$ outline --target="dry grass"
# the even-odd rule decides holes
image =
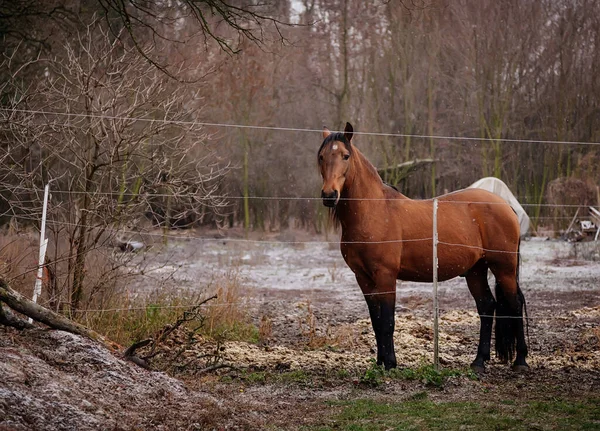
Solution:
[[[314,313],[311,301],[308,301],[304,304],[299,304],[299,308],[304,309],[304,314],[300,317],[298,322],[301,334],[306,339],[307,347],[312,348],[319,348],[326,344],[328,340],[317,332],[317,319]]]
[[[206,305],[204,333],[209,337],[258,342],[258,329],[252,324],[250,316],[250,308],[252,301],[252,293],[243,285],[238,270],[232,270],[214,281],[206,290],[208,296],[217,295],[216,299]]]
[[[0,237],[0,276],[9,281],[11,287],[27,297],[31,297],[37,274],[39,247],[39,237],[36,232],[14,234],[8,233]],[[116,260],[111,250],[108,246],[88,251],[85,269],[85,284],[84,297],[80,307],[84,311],[90,308],[100,308],[110,301],[112,296],[123,286],[127,278],[121,269],[127,263],[122,260]],[[69,264],[69,245],[67,240],[62,236],[51,235],[48,249],[46,255],[46,266],[43,271],[42,286],[42,295],[38,301],[45,306],[55,311],[61,311],[70,301],[71,266]]]
[[[27,296],[31,296],[36,277],[37,259],[39,252],[39,238],[34,233],[16,234],[7,232],[0,236],[0,277],[10,281],[12,287]]]
[[[121,345],[128,345],[134,342],[151,337],[165,326],[174,322],[183,312],[194,304],[200,302],[200,297],[175,297],[156,294],[145,298],[132,298],[126,295],[115,295],[103,308],[87,310],[79,319],[82,323]]]
[[[132,282],[139,281],[147,269],[143,256],[116,252],[112,247],[107,246],[89,251],[86,261],[86,275],[83,299],[76,315],[77,320],[118,343],[124,345],[149,337],[166,325],[175,321],[186,310],[215,293],[218,298],[205,305],[202,333],[210,337],[257,342],[259,338],[259,330],[251,322],[249,310],[251,296],[242,285],[238,271],[232,271],[213,281],[197,292],[166,294],[161,285],[155,286],[154,292],[144,295],[131,295],[129,288]],[[39,237],[33,232],[28,234],[7,234],[0,236],[0,277],[10,281],[11,287],[28,297],[32,295],[36,274],[39,249]],[[53,284],[46,276],[43,280],[42,295],[37,302],[58,312],[68,309],[70,281],[68,259],[68,245],[63,238],[52,238],[54,244],[47,254],[59,263],[51,265],[57,275]],[[268,325],[264,324],[262,338],[268,338]]]
[[[353,349],[357,347],[359,343],[358,343],[361,333],[361,328],[356,325],[352,324],[346,324],[336,327],[332,335],[332,345],[338,348],[343,349]]]
[[[328,324],[323,325],[318,319],[314,312],[312,303],[310,300],[298,306],[305,312],[298,318],[298,323],[301,335],[304,339],[305,346],[309,349],[338,348],[344,349],[354,347],[359,334],[357,328],[353,325],[332,326]]]
[[[273,326],[271,318],[264,314],[261,318],[258,330],[258,340],[259,344],[267,346],[271,343],[273,335]]]
[[[132,298],[126,293],[114,295],[109,303],[105,304],[104,309],[90,311],[85,314],[84,323],[113,340],[122,344],[127,344],[151,337],[158,331],[180,318],[183,313],[213,295],[217,297],[203,305],[198,319],[187,323],[201,334],[212,338],[228,340],[238,340],[258,342],[259,332],[250,320],[248,294],[243,295],[238,272],[231,272],[212,282],[198,293],[176,293],[168,296],[157,291],[149,296]]]

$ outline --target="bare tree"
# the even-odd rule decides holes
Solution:
[[[185,0],[168,9],[165,4],[109,0],[53,1],[17,0],[3,4],[0,27],[8,55],[16,50],[23,55],[11,56],[11,72],[33,60],[37,66],[25,67],[19,75],[23,79],[10,95],[16,100],[44,78],[46,64],[37,60],[41,53],[52,52],[55,59],[61,58],[63,34],[74,35],[95,11],[117,45],[183,81],[198,82],[194,90],[205,103],[201,117],[205,122],[301,128],[337,127],[348,119],[356,123],[357,130],[400,133],[402,137],[360,136],[361,149],[380,167],[394,166],[409,159],[436,158],[436,165],[414,172],[404,185],[406,194],[423,197],[463,187],[484,175],[500,175],[526,203],[540,204],[544,198],[546,185],[556,177],[594,177],[595,146],[510,143],[509,139],[600,141],[599,116],[600,62],[600,2],[557,0],[507,2],[481,1],[380,2],[368,3],[351,0],[313,0],[272,2],[273,8],[244,1],[231,3],[209,0]],[[269,204],[250,196],[318,196],[309,134],[248,129],[214,128],[211,135],[219,144],[218,155],[238,166],[227,175],[227,189],[242,199],[231,202],[232,222],[257,228],[286,225],[286,216],[318,218],[319,205],[272,200]],[[10,144],[21,175],[36,168],[40,150],[21,145],[16,138]],[[413,135],[466,136],[482,140],[432,139]],[[31,130],[19,140],[35,141],[42,131]],[[23,113],[10,127],[34,120]],[[22,201],[39,199],[23,191]],[[290,21],[302,24],[296,27],[279,24]],[[164,218],[168,201],[159,205]],[[279,219],[265,224],[265,217]],[[48,25],[39,25],[42,16]],[[282,37],[291,44],[282,46]]]
[[[86,259],[90,251],[112,238],[121,228],[130,227],[146,213],[154,214],[165,225],[195,222],[209,210],[218,213],[225,201],[218,195],[218,183],[228,168],[212,162],[205,132],[194,123],[200,106],[198,88],[182,85],[174,86],[165,75],[139,56],[133,54],[99,22],[95,21],[63,48],[67,57],[46,59],[46,77],[35,85],[19,89],[21,67],[2,90],[11,95],[11,110],[3,109],[0,124],[3,141],[0,156],[5,162],[0,169],[0,178],[11,213],[23,217],[35,217],[39,211],[39,200],[34,195],[45,183],[52,180],[56,214],[53,218],[56,228],[65,231],[69,239],[70,307],[77,310],[83,297]]]
[[[79,0],[75,1],[59,0],[13,0],[0,3],[0,35],[5,48],[11,50],[16,45],[27,44],[29,52],[21,54],[26,58],[33,56],[38,52],[47,53],[60,48],[59,40],[72,37],[84,26],[97,17],[102,19],[113,35],[156,67],[172,77],[176,77],[177,69],[172,67],[167,54],[175,47],[199,43],[208,46],[214,42],[224,51],[230,54],[239,52],[239,45],[246,39],[260,46],[274,35],[281,42],[286,41],[280,29],[290,25],[284,14],[281,18],[277,15],[285,11],[280,2],[268,3],[257,3],[249,1],[197,0],[184,0],[177,2],[159,2],[120,0]],[[150,42],[157,49],[150,51],[146,48]]]

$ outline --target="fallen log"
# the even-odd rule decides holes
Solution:
[[[22,295],[9,287],[5,280],[0,279],[0,303],[3,303],[15,311],[24,315],[36,321],[44,324],[54,329],[63,330],[75,334],[80,335],[101,343],[112,351],[119,350],[120,346],[94,331],[84,326],[46,308],[26,298]],[[0,316],[9,316],[5,311],[1,311]],[[7,324],[10,321],[6,320]]]
[[[118,353],[122,358],[146,369],[151,369],[148,361],[153,355],[142,358],[135,355],[137,349],[153,343],[153,349],[171,333],[181,325],[197,317],[201,306],[207,302],[218,297],[215,295],[186,310],[174,325],[168,325],[156,334],[155,338],[147,339],[133,344],[121,353],[121,347],[98,333],[84,326],[46,308],[30,300],[9,287],[5,280],[0,279],[0,323],[20,329],[30,328],[34,326],[26,321],[17,317],[7,309],[3,309],[3,303],[15,311],[52,328],[80,335],[102,344],[114,353]],[[227,366],[222,364],[215,368],[208,368],[201,372],[207,372]]]
[[[4,309],[0,301],[0,324],[13,327],[17,329],[21,329],[30,328],[34,326],[29,322],[18,317],[13,314],[10,309]]]

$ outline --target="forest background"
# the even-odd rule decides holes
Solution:
[[[292,226],[319,233],[326,229],[326,212],[318,198],[320,185],[316,159],[322,125],[339,131],[348,120],[357,132],[356,143],[388,180],[411,198],[426,198],[465,187],[484,176],[495,176],[505,181],[532,217],[533,228],[563,229],[573,216],[575,207],[598,204],[600,113],[600,4],[592,0],[423,1],[283,0],[267,4],[242,1],[194,0],[154,2],[105,0],[1,1],[0,30],[3,56],[0,71],[0,211],[2,224],[16,230],[39,225],[44,184],[51,183],[52,194],[48,225],[55,240],[50,260],[66,265],[64,281],[74,310],[81,301],[89,254],[123,230],[131,231],[149,221],[164,228],[204,226],[221,228],[243,227],[245,231],[279,231]],[[396,166],[411,161],[416,168],[409,176]]]

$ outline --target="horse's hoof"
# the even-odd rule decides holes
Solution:
[[[528,365],[514,364],[512,367],[512,371],[518,374],[522,374],[526,373],[530,371],[530,367]]]
[[[390,362],[385,363],[385,370],[388,371],[391,369],[396,368],[397,366],[397,364],[395,360]]]
[[[485,374],[485,367],[480,365],[471,364],[470,367],[473,372],[478,375],[482,375]]]

